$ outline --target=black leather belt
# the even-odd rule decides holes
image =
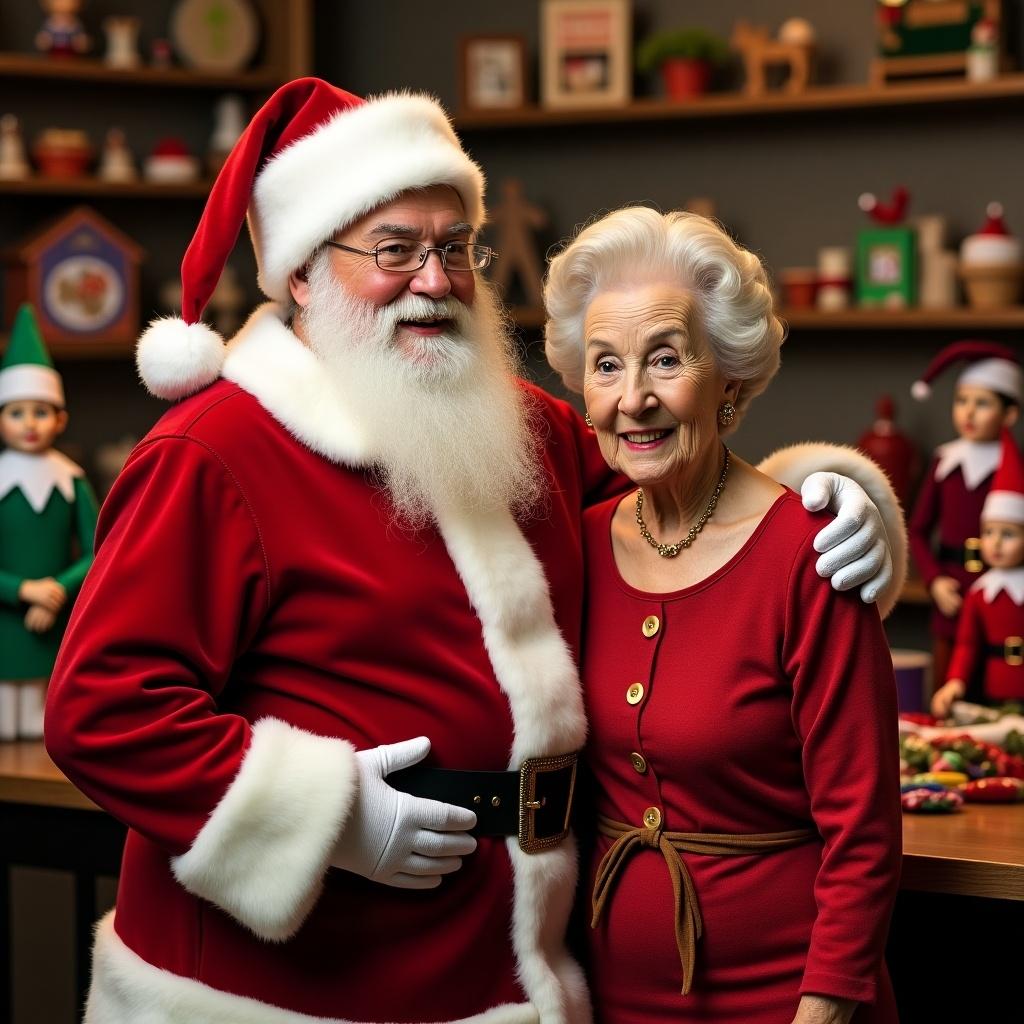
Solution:
[[[967,571],[973,573],[980,573],[985,567],[980,554],[980,539],[976,537],[971,537],[966,539],[962,547],[956,547],[940,544],[938,548],[938,559],[942,562],[959,564]]]
[[[1019,666],[1024,665],[1024,638],[1017,636],[1006,637],[1002,644],[985,644],[983,648],[988,658],[997,658],[1012,666]]]
[[[386,781],[395,788],[412,795],[467,807],[477,814],[477,823],[471,834],[494,836],[517,835],[521,849],[530,854],[558,845],[568,834],[575,784],[578,754],[574,753],[552,757],[526,759],[518,771],[464,771],[434,768],[418,765],[389,774]]]

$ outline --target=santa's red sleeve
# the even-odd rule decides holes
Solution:
[[[318,736],[270,717],[254,723],[219,709],[220,699],[274,599],[272,571],[261,544],[259,526],[241,488],[216,453],[194,438],[166,435],[145,442],[134,452],[104,506],[99,521],[95,562],[79,595],[51,681],[46,712],[46,746],[54,761],[83,792],[112,815],[168,851],[176,877],[187,890],[214,903],[266,939],[282,939],[295,932],[317,898],[332,847],[355,794],[356,777],[353,747],[341,739]]]

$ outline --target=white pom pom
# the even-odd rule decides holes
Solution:
[[[139,374],[145,386],[154,396],[173,401],[197,392],[219,378],[225,355],[224,342],[220,335],[202,322],[189,324],[177,317],[166,317],[152,321],[139,340],[136,351],[136,363]]]
[[[919,401],[926,400],[931,394],[931,388],[924,380],[919,380],[914,382],[911,388],[911,393],[914,398]]]

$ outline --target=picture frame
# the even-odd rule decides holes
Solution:
[[[551,108],[611,107],[626,105],[632,99],[632,44],[631,3],[627,0],[544,0],[542,11],[541,38],[541,100],[543,106]]]
[[[905,308],[917,305],[917,243],[915,229],[906,226],[861,229],[857,234],[856,279],[857,304],[862,307]]]
[[[467,112],[522,109],[528,103],[526,42],[523,36],[511,34],[465,36],[460,40],[459,91],[461,109]]]

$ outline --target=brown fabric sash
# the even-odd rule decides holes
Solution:
[[[765,834],[727,834],[666,832],[661,828],[635,827],[598,815],[598,832],[615,840],[598,865],[592,900],[592,929],[597,926],[613,885],[625,861],[641,847],[660,850],[668,867],[675,899],[675,936],[683,974],[682,994],[688,994],[692,987],[697,942],[702,934],[703,925],[691,876],[679,853],[684,852],[705,855],[745,855],[774,852],[807,842],[818,835],[816,830],[808,828]]]

